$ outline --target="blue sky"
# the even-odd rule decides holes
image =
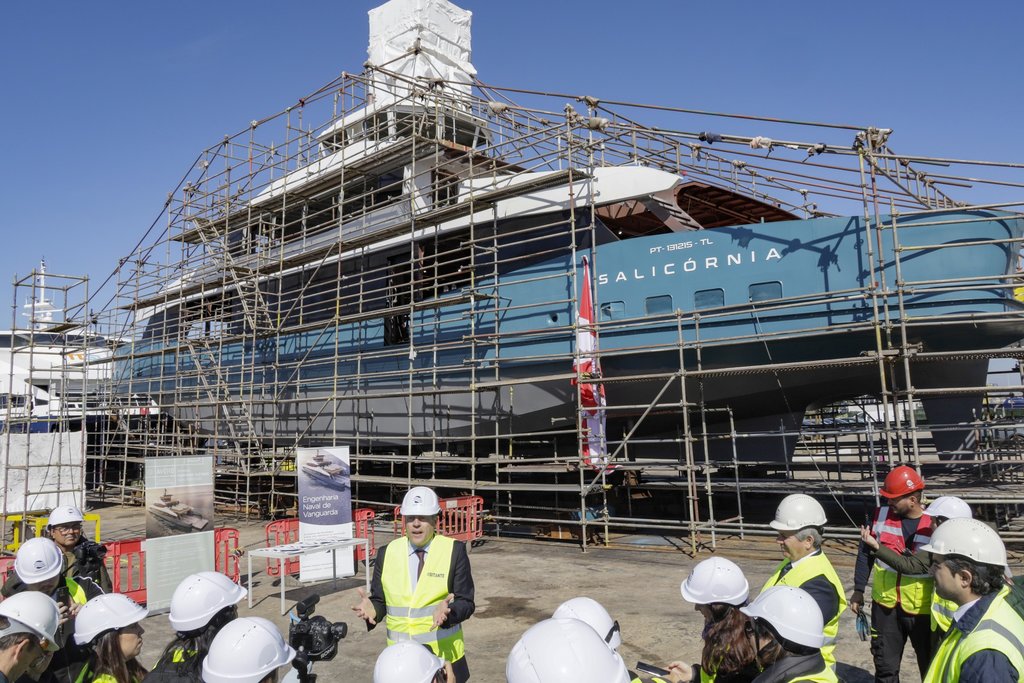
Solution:
[[[89,276],[95,290],[159,216],[164,200],[201,150],[246,127],[249,121],[275,113],[344,71],[358,72],[366,58],[367,10],[379,3],[360,0],[279,3],[228,0],[155,3],[112,1],[93,3],[20,3],[5,5],[0,55],[2,149],[0,229],[8,244],[0,253],[0,328],[10,326],[11,280],[30,271],[44,255],[51,271]],[[1017,43],[1024,12],[1020,3],[985,3],[809,2],[750,3],[489,1],[463,0],[460,5],[473,11],[473,61],[483,82],[637,102],[894,128],[892,144],[898,152],[1007,161],[1024,161],[1021,131],[1021,55]]]

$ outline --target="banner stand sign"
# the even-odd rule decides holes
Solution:
[[[328,539],[336,540],[352,538],[354,534],[351,497],[349,447],[344,446],[328,448],[299,448],[296,452],[296,466],[298,477],[298,495],[299,540],[312,542]],[[300,581],[314,581],[332,578],[332,553],[326,552],[300,556]],[[353,552],[344,552],[337,555],[337,576],[355,575]]]
[[[152,612],[167,609],[174,591],[184,578],[196,572],[214,569],[214,489],[213,458],[209,456],[145,458],[146,506],[146,541],[144,545],[146,564],[147,605]]]

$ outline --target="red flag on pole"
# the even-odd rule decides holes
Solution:
[[[582,428],[581,454],[584,464],[598,470],[602,469],[611,470],[615,466],[609,466],[605,425],[605,409],[606,403],[604,385],[598,382],[579,382],[580,390],[580,413]],[[574,368],[581,379],[596,379],[602,377],[599,359],[595,356],[597,341],[594,325],[594,314],[591,296],[591,279],[588,259],[583,257],[583,273],[576,331],[577,355]]]

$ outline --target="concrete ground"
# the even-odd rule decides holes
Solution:
[[[702,618],[680,596],[679,585],[694,564],[710,556],[706,551],[693,558],[684,549],[636,550],[595,548],[583,553],[575,543],[487,538],[469,553],[476,587],[476,613],[464,625],[467,651],[473,679],[485,683],[502,683],[506,657],[522,632],[538,621],[548,617],[563,600],[584,594],[600,601],[620,624],[624,643],[619,651],[630,668],[639,660],[662,665],[673,659],[700,661]],[[316,613],[348,624],[350,634],[341,642],[338,656],[333,661],[319,663],[313,668],[322,681],[371,681],[375,659],[386,643],[382,627],[369,633],[349,608],[358,601],[357,588],[365,585],[362,566],[357,577],[340,580],[336,591],[330,581],[310,586],[295,585],[288,590],[289,605],[314,592],[322,596]],[[719,539],[717,553],[740,563],[755,594],[782,556],[770,538],[751,537]],[[868,645],[858,639],[850,612],[843,614],[836,653],[844,681],[870,681],[874,677]],[[265,563],[254,559],[253,591],[257,602],[251,611],[241,602],[239,614],[269,618],[286,634],[289,618],[279,614],[278,586],[264,573]],[[143,536],[145,519],[138,507],[109,507],[100,509],[105,540]],[[142,662],[149,668],[173,634],[165,614],[147,617]],[[851,591],[853,560],[856,550],[851,542],[827,543],[826,550]],[[264,546],[264,522],[221,521],[224,525],[239,528],[244,548]],[[901,677],[905,683],[920,681],[909,647]],[[387,528],[377,528],[378,546],[390,539]],[[245,583],[245,563],[243,559],[242,579]]]

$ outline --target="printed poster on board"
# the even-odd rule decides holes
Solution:
[[[212,456],[178,457],[150,457],[145,459],[145,518],[147,539],[145,543],[147,599],[148,606],[152,611],[167,608],[174,590],[185,577],[199,571],[214,570],[214,477]]]
[[[344,446],[327,448],[298,448],[296,454],[296,465],[298,480],[298,501],[299,541],[315,541],[327,538],[336,539],[352,538],[354,534],[351,497],[349,448]],[[311,581],[332,578],[332,552],[326,551],[300,556],[300,581]],[[355,574],[353,550],[346,549],[337,551],[337,576],[345,576]]]

